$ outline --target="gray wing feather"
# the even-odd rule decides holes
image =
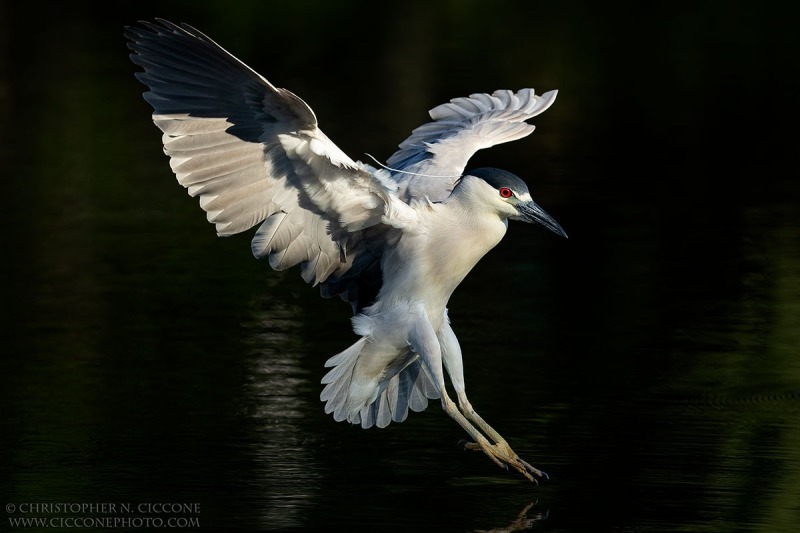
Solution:
[[[397,187],[384,173],[376,176],[371,168],[351,160],[319,130],[314,112],[298,97],[285,89],[277,88],[199,31],[187,25],[178,26],[163,20],[126,30],[132,61],[145,69],[135,75],[150,89],[143,95],[154,109],[153,120],[163,133],[164,148],[177,179],[200,204],[220,236],[233,235],[262,223],[251,244],[256,257],[268,257],[272,268],[283,269],[300,264],[303,277],[309,283],[321,283],[336,273],[338,294],[354,293],[354,288],[340,281],[355,261],[344,253],[358,256],[362,230],[380,225],[387,221],[397,229],[409,215],[393,191]]]
[[[325,412],[333,415],[335,420],[340,421],[347,420],[352,423],[367,428],[374,426],[385,427],[393,421],[399,423],[406,419],[409,409],[419,413],[428,407],[428,399],[440,399],[439,392],[416,354],[409,352],[397,360],[380,382],[375,400],[350,412],[346,407],[350,387],[353,379],[360,379],[355,373],[355,366],[367,341],[367,337],[363,337],[348,349],[330,358],[324,365],[332,369],[320,380],[325,386],[319,398],[325,403]]]
[[[469,160],[478,150],[522,138],[533,132],[534,126],[524,122],[546,110],[555,100],[558,91],[551,91],[537,96],[533,89],[523,89],[515,93],[508,90],[498,90],[492,94],[480,93],[454,99],[430,110],[429,114],[433,120],[415,129],[410,136],[399,145],[399,149],[387,161],[388,167],[404,171],[394,175],[399,185],[398,194],[407,201],[425,197],[434,202],[441,201],[449,195],[456,181],[462,174]]]
[[[407,417],[409,409],[419,413],[428,407],[428,399],[440,399],[440,394],[424,367],[419,360],[415,360],[407,367],[390,379],[376,401],[360,411],[362,427],[370,427],[374,425],[383,428],[393,421],[398,423],[404,421]]]

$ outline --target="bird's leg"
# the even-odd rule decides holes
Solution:
[[[530,471],[516,458],[516,454],[507,452],[510,448],[490,443],[483,434],[470,423],[447,394],[445,383],[443,365],[443,354],[445,345],[442,341],[441,334],[437,336],[427,316],[425,309],[420,306],[409,310],[409,314],[412,320],[408,340],[413,350],[418,354],[438,389],[441,395],[443,409],[452,418],[475,440],[474,444],[499,466],[507,469],[507,465],[512,466],[530,480],[534,481]],[[450,331],[451,338],[447,342],[456,338]],[[458,360],[460,365],[460,350],[458,350]],[[463,390],[463,378],[460,386]],[[449,351],[451,355],[455,352]]]
[[[533,475],[540,477],[547,477],[544,473],[521,460],[502,438],[484,422],[485,426],[491,430],[497,438],[490,436],[496,443],[490,443],[482,433],[471,424],[447,394],[445,388],[443,375],[440,371],[436,379],[439,384],[442,397],[442,406],[446,413],[458,423],[470,436],[475,441],[467,444],[464,448],[482,451],[500,467],[507,470],[510,465],[530,481],[537,482]]]
[[[509,463],[513,466],[531,480],[530,474],[547,479],[549,476],[544,472],[534,467],[519,457],[513,450],[504,438],[495,430],[476,412],[467,398],[464,390],[457,391],[459,406],[461,412],[495,443],[495,447],[502,450],[503,454],[514,459]],[[485,451],[481,446],[475,443],[467,443],[466,448],[469,449]]]
[[[475,441],[466,445],[466,449],[481,450],[496,462],[501,462],[514,468],[531,481],[536,481],[532,476],[548,478],[547,474],[529,464],[520,458],[508,444],[506,440],[477,414],[468,400],[465,391],[462,356],[459,343],[449,323],[447,314],[438,334],[443,362],[456,392],[460,410],[459,414],[470,428],[475,429],[470,421],[476,425],[494,444],[489,443],[485,438],[479,439],[475,438],[472,432],[468,431]],[[462,427],[466,428],[465,424],[461,423]],[[456,418],[449,412],[451,417]],[[443,393],[443,403],[445,397]]]
[[[485,452],[489,458],[502,468],[507,469],[507,463],[506,458],[495,453],[493,445],[487,440],[485,436],[470,423],[459,410],[455,403],[450,399],[445,390],[443,380],[441,384],[442,402],[442,406],[446,413],[458,423],[470,436],[475,442],[468,443],[467,447],[476,446],[474,449],[479,449]],[[525,472],[521,472],[532,481],[534,479]]]

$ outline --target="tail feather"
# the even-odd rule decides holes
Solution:
[[[397,363],[390,366],[387,372],[374,388],[372,393],[364,400],[355,402],[351,396],[352,390],[358,389],[353,382],[355,366],[367,342],[367,337],[363,338],[344,351],[329,359],[324,366],[333,368],[323,377],[322,382],[325,386],[320,396],[321,400],[325,402],[325,412],[333,415],[336,421],[346,420],[353,424],[359,424],[364,428],[375,426],[382,428],[388,426],[392,421],[400,423],[407,418],[409,409],[418,413],[427,408],[428,399],[440,399],[440,394],[417,355],[411,352],[399,358]]]
[[[347,417],[344,406],[348,396],[347,392],[350,386],[354,367],[360,353],[367,339],[363,337],[346,350],[328,360],[324,366],[333,368],[322,378],[321,383],[326,385],[319,398],[326,403],[325,412],[333,415],[336,421],[344,421]]]

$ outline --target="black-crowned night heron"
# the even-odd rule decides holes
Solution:
[[[476,413],[466,395],[461,349],[449,322],[446,307],[451,294],[477,262],[504,237],[509,219],[535,222],[565,237],[563,229],[533,201],[524,181],[508,172],[488,167],[464,172],[467,162],[477,150],[528,136],[535,127],[524,122],[550,107],[557,91],[536,95],[531,88],[456,98],[429,111],[433,120],[414,130],[381,170],[351,159],[323,134],[310,107],[292,92],[276,87],[196,29],[162,20],[126,30],[132,61],[144,69],[136,77],[150,88],[143,96],[154,108],[153,121],[163,132],[163,145],[177,179],[199,202],[221,237],[238,233],[260,224],[250,245],[256,258],[268,257],[271,267],[279,271],[299,264],[304,281],[319,286],[324,297],[339,296],[353,305],[353,328],[361,339],[327,361],[321,398],[333,419],[369,427],[404,421],[409,411],[423,411],[430,399],[441,399],[443,409],[474,439],[466,447],[484,452],[501,467],[512,466],[530,480],[545,475],[518,457],[505,440]],[[459,404],[452,401],[445,388],[446,369]]]

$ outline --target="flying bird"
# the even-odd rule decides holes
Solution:
[[[258,226],[250,245],[255,258],[267,258],[272,269],[282,270],[299,265],[304,281],[320,288],[322,297],[340,297],[351,305],[353,330],[360,338],[353,345],[327,360],[321,399],[332,418],[368,428],[405,420],[409,411],[423,411],[431,400],[440,400],[443,408],[471,437],[465,448],[482,451],[501,468],[513,468],[531,481],[547,475],[520,458],[503,437],[476,412],[466,395],[461,348],[447,316],[448,298],[476,263],[504,237],[510,219],[538,224],[566,238],[560,225],[534,202],[524,181],[510,172],[493,168],[464,169],[477,150],[526,137],[535,127],[525,122],[546,110],[556,98],[555,90],[537,96],[533,89],[501,90],[456,98],[429,111],[432,120],[416,128],[384,165],[374,166],[351,159],[320,130],[315,113],[299,96],[272,84],[194,27],[158,19],[125,29],[131,60],[142,69],[135,76],[149,88],[143,96],[151,106],[171,167],[178,180],[199,203],[220,236],[237,234]],[[446,373],[455,392],[455,402],[446,391]]]

